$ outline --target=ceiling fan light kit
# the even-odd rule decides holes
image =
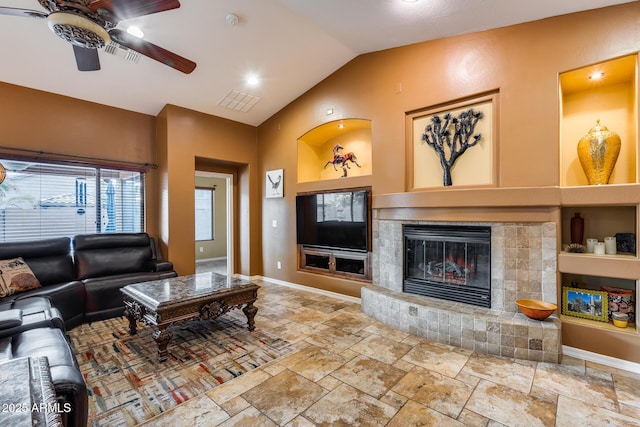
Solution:
[[[49,27],[55,34],[71,44],[81,47],[93,49],[102,48],[110,42],[110,37],[108,32],[100,25],[81,15],[69,12],[55,12],[48,15],[47,19],[47,23]]]
[[[179,8],[181,3],[177,0],[105,0],[37,0],[49,13],[40,12],[35,10],[5,7],[0,6],[0,14],[42,19],[46,19],[49,28],[58,36],[72,45],[78,70],[83,71],[95,71],[101,69],[97,50],[117,43],[120,50],[128,50],[155,60],[186,74],[192,73],[196,66],[194,62],[137,37],[115,28],[119,21]],[[113,48],[109,53],[116,53],[117,49]],[[136,61],[139,56],[131,55]]]

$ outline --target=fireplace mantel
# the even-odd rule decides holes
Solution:
[[[458,209],[463,208],[490,209],[498,210],[508,208],[519,210],[529,210],[533,208],[542,211],[560,207],[577,205],[594,206],[619,205],[621,201],[631,205],[640,203],[640,184],[611,184],[599,186],[552,187],[471,188],[458,188],[440,189],[375,195],[373,201],[373,208],[381,211],[414,208],[429,208],[433,209],[448,208]]]

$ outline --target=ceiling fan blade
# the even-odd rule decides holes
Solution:
[[[136,1],[126,0],[95,0],[89,4],[91,10],[95,13],[100,9],[104,9],[108,11],[120,20],[130,19],[136,17],[179,8],[181,3],[177,0],[140,0]]]
[[[121,45],[140,53],[141,54],[187,74],[191,73],[196,67],[196,63],[144,40],[131,35],[124,31],[115,29],[108,32],[112,40]]]
[[[73,45],[73,48],[76,60],[77,66],[79,71],[96,71],[101,69],[97,49],[84,48],[79,46]]]
[[[49,14],[41,12],[35,10],[4,7],[0,7],[0,14],[17,16],[30,17],[43,19],[47,17]]]

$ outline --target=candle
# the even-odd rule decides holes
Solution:
[[[593,238],[588,238],[587,241],[587,252],[589,253],[593,253],[595,244],[597,241],[597,239]]]
[[[597,255],[604,255],[605,253],[605,246],[604,242],[596,242],[594,245],[594,254]]]
[[[605,253],[608,254],[616,254],[616,238],[614,237],[605,237],[604,239],[605,249]]]

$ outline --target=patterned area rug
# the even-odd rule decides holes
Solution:
[[[168,329],[174,334],[168,346],[169,358],[164,363],[157,362],[157,346],[151,335],[154,328],[139,324],[137,336],[128,336],[128,321],[123,317],[80,326],[70,331],[71,344],[85,379],[89,393],[89,424],[95,426],[131,426],[152,418],[183,402],[294,350],[287,341],[279,338],[257,328],[251,333],[246,328],[246,319],[242,313],[236,317],[233,311],[213,321],[193,322]]]

